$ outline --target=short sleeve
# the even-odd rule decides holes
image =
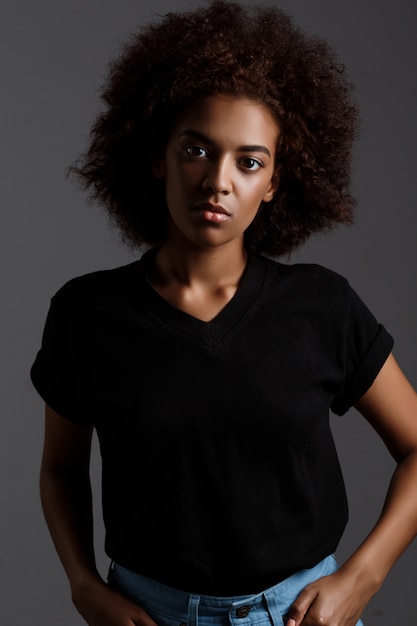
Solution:
[[[340,348],[340,370],[342,374],[340,391],[333,401],[331,408],[334,413],[342,415],[362,397],[372,384],[386,360],[392,350],[393,344],[393,339],[382,324],[378,323],[374,316],[352,288],[346,282],[346,293],[344,323],[343,333]]]
[[[79,379],[75,347],[77,342],[70,311],[59,291],[52,299],[44,328],[41,347],[31,368],[30,374],[33,385],[46,404],[62,416],[75,422],[80,421],[79,414]]]

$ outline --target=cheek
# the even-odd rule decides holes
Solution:
[[[166,179],[167,186],[169,185],[170,188],[177,191],[178,194],[197,185],[200,178],[200,174],[198,168],[194,167],[187,167],[187,164],[181,166],[177,166],[175,169],[171,170],[170,175]]]
[[[274,196],[278,186],[277,182],[273,173],[272,175],[267,177],[264,184],[261,195],[262,195],[262,200],[269,202]]]
[[[190,178],[190,176],[184,176],[184,172],[180,168],[175,172],[170,172],[165,181],[165,195],[168,208],[171,213],[175,213],[182,212],[186,206],[188,206],[195,194],[191,193],[194,187],[193,182]]]
[[[167,192],[173,195],[178,194],[184,186],[184,178],[180,168],[171,168],[167,174],[165,178],[165,184]]]
[[[247,191],[247,198],[251,197],[252,202],[259,205],[263,201],[265,196],[267,195],[270,188],[270,183],[269,179],[265,179],[257,183],[257,184]]]

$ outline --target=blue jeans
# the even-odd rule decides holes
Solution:
[[[332,555],[327,557],[313,568],[300,571],[272,587],[255,595],[228,597],[217,597],[192,594],[175,589],[130,571],[117,564],[113,564],[109,573],[109,584],[142,607],[159,626],[284,626],[286,613],[298,595],[306,585],[337,570],[336,558]],[[355,626],[364,626],[360,619]]]

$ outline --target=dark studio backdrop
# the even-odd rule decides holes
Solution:
[[[133,260],[134,255],[122,246],[99,209],[87,206],[84,195],[65,178],[66,168],[86,145],[88,127],[97,109],[96,93],[110,59],[137,24],[169,11],[195,6],[188,0],[154,0],[149,3],[136,0],[3,0],[0,13],[1,118],[1,295],[1,393],[3,410],[0,446],[1,507],[0,524],[0,622],[6,626],[74,626],[84,624],[71,605],[66,578],[56,556],[43,519],[38,496],[38,473],[43,437],[43,405],[30,384],[29,369],[38,348],[50,297],[70,277],[98,269],[107,268]],[[283,0],[279,2],[305,30],[327,37],[337,50],[355,84],[362,113],[362,135],[355,154],[354,189],[359,202],[356,224],[313,239],[293,259],[320,263],[343,274],[395,338],[395,354],[413,385],[417,387],[416,277],[417,269],[417,212],[415,188],[417,173],[416,4],[411,0],[314,0]],[[348,491],[351,519],[337,554],[341,561],[357,546],[377,518],[394,464],[386,450],[362,418],[353,409],[342,418],[331,417]],[[417,625],[417,546],[415,542],[394,568],[364,616],[366,626]],[[97,550],[100,569],[104,575],[109,564],[102,550],[103,530],[97,521]],[[96,445],[91,468],[95,490],[99,494],[99,465]],[[95,507],[99,512],[100,501],[96,495]]]

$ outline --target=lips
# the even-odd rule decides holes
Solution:
[[[231,213],[222,206],[209,203],[201,203],[195,206],[195,210],[202,216],[204,220],[214,223],[220,223],[226,221],[231,217]]]

